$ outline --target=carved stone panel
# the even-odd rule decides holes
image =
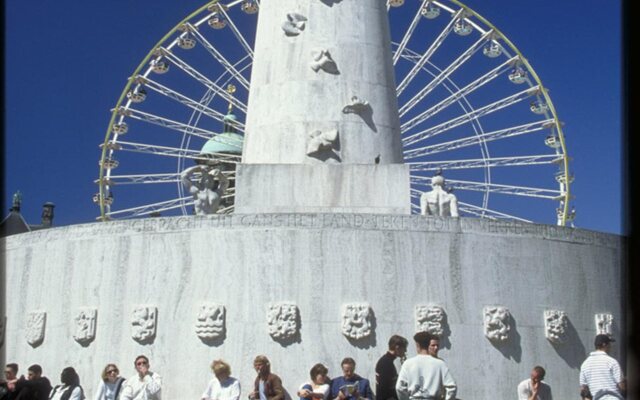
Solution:
[[[483,308],[484,322],[484,329],[485,337],[493,342],[503,342],[508,340],[510,336],[511,324],[511,320],[512,320],[510,312],[505,306],[487,306]]]
[[[369,336],[372,332],[372,312],[368,303],[351,303],[343,305],[342,316],[342,332],[344,336],[351,339],[358,340]]]
[[[277,340],[283,340],[292,338],[297,336],[299,332],[299,311],[297,305],[293,303],[282,302],[268,305],[267,314],[267,319],[268,331],[271,337]]]
[[[599,313],[595,315],[596,334],[603,334],[607,335],[612,336],[613,332],[613,315],[608,313]]]
[[[311,69],[315,72],[322,70],[325,72],[332,74],[338,74],[338,69],[336,63],[327,49],[321,49],[319,48],[312,51],[312,60],[310,64]]]
[[[342,112],[346,114],[360,114],[366,111],[371,108],[370,104],[365,100],[363,100],[356,96],[352,96],[352,97],[348,104],[343,107]]]
[[[434,305],[417,305],[415,308],[415,326],[416,332],[427,332],[440,337],[444,334],[445,329],[444,328],[446,314],[442,307]]]
[[[46,320],[46,311],[32,311],[27,314],[26,327],[26,337],[27,341],[32,347],[36,347],[42,343],[44,339],[45,334]]]
[[[97,308],[81,308],[75,318],[75,332],[73,336],[76,341],[82,345],[86,345],[95,339],[97,319]]]
[[[555,344],[560,344],[565,342],[568,329],[568,318],[565,312],[560,310],[544,310],[545,330],[545,337],[551,342]]]
[[[213,303],[203,303],[200,307],[195,325],[195,330],[196,334],[200,339],[207,340],[217,339],[224,337],[226,328],[225,322],[226,320],[226,310],[224,305]]]
[[[307,146],[306,154],[311,157],[322,158],[322,156],[332,156],[338,159],[340,158],[334,150],[337,146],[339,134],[337,129],[330,129],[332,130],[323,131],[317,130],[309,134],[309,138]]]
[[[138,342],[143,344],[152,342],[156,335],[157,321],[157,307],[141,305],[133,309],[131,321],[132,329],[132,338]]]

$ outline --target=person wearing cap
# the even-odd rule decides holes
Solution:
[[[582,398],[591,398],[595,400],[610,400],[623,399],[626,394],[626,381],[619,364],[614,358],[608,355],[615,340],[604,334],[600,334],[595,337],[594,343],[595,349],[583,363],[580,369],[579,381],[581,389],[581,394]]]

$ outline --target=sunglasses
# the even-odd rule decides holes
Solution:
[[[149,363],[145,361],[140,361],[135,364],[138,366],[142,365],[146,365]]]
[[[105,372],[108,374],[117,373],[119,372],[116,370],[110,370]]]

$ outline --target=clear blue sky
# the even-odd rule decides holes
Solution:
[[[38,223],[42,204],[49,200],[56,204],[55,226],[92,222],[99,212],[91,199],[97,188],[93,182],[98,176],[99,145],[103,140],[111,112],[132,71],[157,41],[179,21],[204,3],[196,0],[110,0],[102,3],[68,0],[32,2],[13,0],[5,3],[5,211],[10,204],[12,193],[19,189],[23,194],[22,212],[30,223]],[[524,54],[547,87],[564,127],[575,180],[572,187],[578,214],[576,225],[581,228],[622,234],[622,188],[624,184],[621,167],[622,116],[621,111],[621,4],[617,1],[542,0],[534,2],[498,0],[470,0],[465,3],[498,27]]]

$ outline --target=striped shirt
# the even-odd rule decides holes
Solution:
[[[579,381],[581,385],[587,385],[593,397],[593,400],[612,400],[623,399],[617,384],[623,381],[623,375],[619,363],[613,358],[603,351],[596,350],[590,353],[589,357],[584,361],[581,367]]]

